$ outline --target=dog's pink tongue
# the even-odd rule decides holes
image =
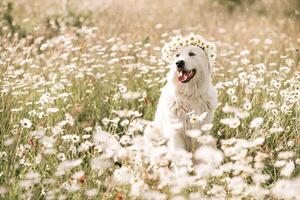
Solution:
[[[188,77],[186,72],[183,72],[182,75],[181,75],[177,77],[178,81],[182,82],[182,83],[186,81]]]

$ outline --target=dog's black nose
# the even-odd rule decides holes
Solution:
[[[176,62],[176,66],[179,68],[183,68],[185,65],[185,64],[184,60],[180,60]]]

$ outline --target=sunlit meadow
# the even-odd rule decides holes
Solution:
[[[300,34],[300,3],[296,0],[241,1],[237,0],[182,0],[178,1],[140,0],[94,0],[21,0],[7,1],[0,1],[0,152],[0,199],[149,199],[153,200],[168,199],[176,200],[225,199],[300,199]],[[201,129],[190,134],[202,144],[195,154],[198,164],[193,165],[191,154],[182,150],[174,153],[168,150],[165,139],[157,132],[152,145],[145,145],[142,137],[145,129],[153,118],[161,88],[166,82],[167,64],[161,58],[161,49],[171,36],[193,32],[216,43],[218,55],[217,63],[213,70],[213,82],[218,91],[219,104],[212,124],[205,124]],[[200,117],[195,116],[192,123],[199,123]]]

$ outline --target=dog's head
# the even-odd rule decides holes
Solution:
[[[185,86],[194,85],[196,84],[198,88],[212,82],[211,81],[211,75],[212,69],[215,63],[216,55],[216,49],[215,44],[206,40],[201,36],[192,33],[184,37],[180,35],[171,38],[170,42],[165,44],[162,50],[162,59],[170,63],[171,70],[168,77],[170,82],[171,81],[177,85]]]
[[[205,52],[202,47],[195,46],[189,45],[191,46],[179,47],[170,63],[170,74],[172,80],[177,82],[181,84],[186,84],[191,83],[197,81],[205,81],[210,80],[211,72],[210,66],[209,63],[208,58]]]

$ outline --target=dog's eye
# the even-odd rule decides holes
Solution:
[[[180,55],[181,54],[176,54],[176,57],[179,57]]]
[[[195,56],[196,54],[192,52],[191,53],[190,51],[189,56]]]

